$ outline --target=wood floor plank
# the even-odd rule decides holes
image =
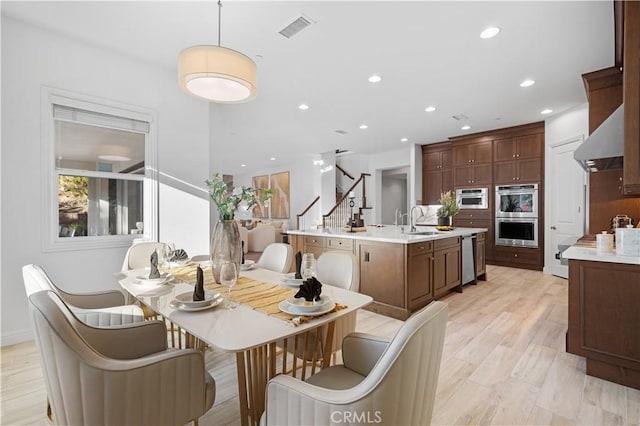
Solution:
[[[499,424],[504,425],[640,425],[640,391],[585,375],[585,359],[565,352],[565,336],[567,321],[567,281],[537,272],[487,265],[488,281],[465,287],[463,293],[453,293],[443,299],[449,306],[449,318],[436,397],[433,425]],[[48,425],[45,415],[46,393],[37,351],[32,341],[1,348],[0,384],[0,425]],[[202,426],[240,424],[234,355],[208,348],[205,353],[206,367],[216,380],[217,395],[214,406],[199,421]],[[356,331],[392,338],[404,322],[363,310],[358,313]]]

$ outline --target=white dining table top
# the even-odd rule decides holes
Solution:
[[[351,312],[356,311],[372,302],[372,298],[366,295],[327,285],[323,286],[323,293],[331,297],[338,303],[346,305],[346,309],[317,317],[310,321],[295,327],[278,318],[273,317],[240,303],[236,303],[237,308],[229,310],[221,305],[207,310],[188,312],[178,310],[169,305],[175,296],[189,291],[193,292],[193,285],[177,281],[151,289],[142,287],[137,282],[136,277],[149,272],[142,269],[123,271],[124,277],[118,281],[122,287],[143,303],[189,333],[216,348],[228,352],[240,352],[288,337],[330,322]],[[284,274],[262,269],[256,268],[249,271],[241,271],[240,275],[270,283],[280,284]]]

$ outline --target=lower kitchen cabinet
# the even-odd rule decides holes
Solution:
[[[505,246],[495,246],[495,264],[505,266],[528,269],[542,270],[542,254],[540,248],[515,247]]]
[[[434,296],[437,298],[453,288],[458,287],[460,292],[462,291],[461,281],[461,242],[459,237],[440,240],[436,240],[434,246],[434,270],[433,274],[434,280]]]
[[[476,277],[486,281],[486,254],[485,250],[486,248],[486,244],[485,233],[477,234],[476,240],[475,253],[475,261]]]
[[[369,295],[377,302],[379,310],[375,310],[375,304],[373,310],[391,316],[402,315],[403,311],[406,312],[405,289],[405,245],[401,244],[366,241],[358,241],[357,246],[359,260],[360,278],[360,292]]]
[[[587,374],[640,390],[640,265],[576,260],[569,260],[568,325],[566,348],[567,352],[585,357]]]
[[[433,250],[433,242],[423,242],[408,245],[407,274],[408,299],[409,309],[411,311],[417,310],[431,302],[434,298],[433,283],[433,267],[434,263]]]

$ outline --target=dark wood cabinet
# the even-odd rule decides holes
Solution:
[[[484,142],[472,143],[458,144],[453,147],[453,155],[455,167],[459,167],[472,164],[483,164],[492,162],[492,141],[486,141]]]
[[[623,60],[624,64],[623,79],[623,98],[625,107],[624,116],[624,162],[623,166],[624,182],[624,194],[640,194],[640,69],[640,20],[640,2],[622,2],[624,6],[624,35]]]
[[[485,247],[486,249],[485,240],[485,233],[480,233],[476,235],[475,257],[475,261],[476,277],[481,279],[486,280],[486,262]]]
[[[405,253],[403,244],[374,242],[358,240],[358,249],[360,280],[360,292],[373,297],[376,302],[396,307],[400,310],[406,310],[405,295]]]
[[[491,177],[492,171],[491,164],[482,164],[476,165],[475,164],[462,167],[456,167],[455,172],[455,187],[470,186],[491,186]]]
[[[436,240],[434,243],[434,250],[433,281],[434,295],[436,298],[457,287],[461,290],[461,254],[460,237],[455,237],[442,240]]]
[[[542,179],[542,165],[541,160],[543,156],[542,145],[542,137],[540,133],[501,139],[494,141],[494,184],[501,184],[526,183],[539,183]]]
[[[528,269],[542,270],[542,252],[540,248],[516,247],[503,246],[495,245],[495,264]]]
[[[442,193],[453,189],[452,156],[451,145],[447,142],[423,146],[423,185],[422,204],[438,204],[440,196]]]
[[[433,246],[432,242],[423,242],[421,243],[415,243],[408,246],[407,272],[408,298],[409,307],[410,311],[418,310],[432,301],[434,297],[433,286]]]
[[[477,186],[490,186],[492,179],[492,169],[491,165],[492,159],[492,141],[486,141],[484,142],[455,144],[453,148],[453,154],[455,170],[454,171],[454,187]]]
[[[632,265],[603,262],[582,261],[571,259],[569,265],[567,352],[586,357],[586,374],[638,389],[640,389],[640,284],[640,265]]]

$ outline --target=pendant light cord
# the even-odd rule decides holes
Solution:
[[[218,0],[218,47],[222,46],[221,45],[221,11],[222,5],[221,0]]]

